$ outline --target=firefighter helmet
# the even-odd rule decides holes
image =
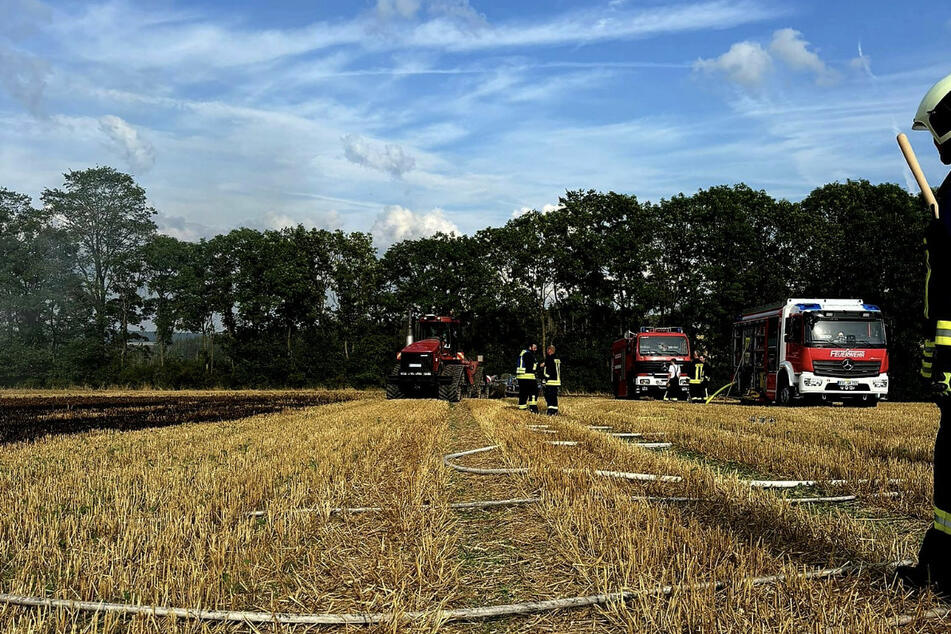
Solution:
[[[927,130],[931,132],[937,144],[941,145],[951,139],[951,75],[947,75],[935,84],[926,94],[920,104],[913,123],[913,130]]]

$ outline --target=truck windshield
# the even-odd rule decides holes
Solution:
[[[818,319],[810,326],[806,327],[806,340],[807,345],[842,347],[884,347],[886,343],[884,326],[882,320],[841,319]]]
[[[645,337],[639,337],[638,346],[639,354],[643,356],[683,356],[687,354],[687,339],[683,336],[653,336]]]

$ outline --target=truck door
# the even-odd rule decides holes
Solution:
[[[802,365],[803,321],[802,316],[797,314],[786,319],[784,340],[786,349],[785,358],[792,365],[794,370],[797,374],[802,371]],[[794,376],[789,378],[793,380]]]

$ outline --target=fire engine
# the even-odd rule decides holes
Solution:
[[[638,398],[642,396],[662,396],[667,388],[669,365],[674,362],[681,366],[682,373],[680,378],[681,390],[689,390],[688,365],[690,361],[690,347],[688,339],[681,327],[641,327],[638,333],[627,332],[624,337],[614,342],[611,348],[611,365],[613,392],[616,398]]]
[[[888,357],[884,323],[880,309],[859,299],[808,299],[792,298],[782,303],[745,311],[734,324],[733,341],[734,378],[741,397],[758,401],[789,405],[796,401],[835,401],[873,407],[888,394]]]

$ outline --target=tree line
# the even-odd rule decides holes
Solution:
[[[652,202],[613,192],[568,191],[548,213],[533,211],[469,235],[440,235],[400,242],[379,253],[369,234],[297,227],[274,230],[242,228],[193,243],[158,234],[146,192],[132,177],[105,166],[65,173],[62,186],[44,190],[36,208],[29,197],[0,187],[0,385],[147,385],[173,387],[354,386],[380,386],[406,336],[408,315],[432,312],[457,315],[466,323],[465,352],[484,355],[489,375],[513,371],[518,351],[530,340],[555,344],[564,361],[566,389],[597,391],[609,390],[608,349],[614,339],[642,325],[680,325],[706,355],[719,382],[729,380],[731,323],[742,309],[790,297],[858,297],[882,307],[888,323],[893,398],[921,397],[917,374],[920,357],[924,268],[921,240],[928,215],[921,201],[897,185],[851,181],[820,186],[800,202],[781,201],[745,185],[719,186]],[[155,332],[143,342],[142,329]]]

